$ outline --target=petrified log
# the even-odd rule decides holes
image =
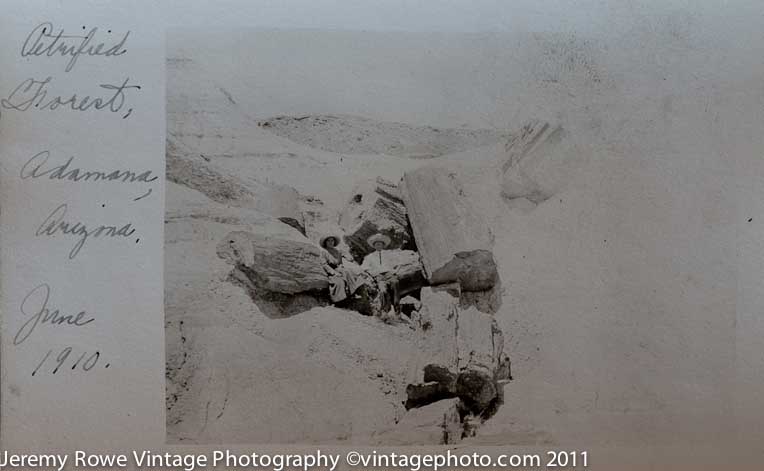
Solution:
[[[480,413],[488,408],[491,403],[498,398],[497,384],[494,378],[494,373],[487,368],[476,366],[470,366],[459,373],[456,385],[456,394],[463,402],[466,407],[474,413]]]
[[[356,186],[345,208],[341,214],[339,222],[345,234],[344,239],[350,248],[351,253],[357,262],[361,263],[366,255],[375,250],[366,243],[368,238],[377,233],[383,233],[391,239],[390,249],[405,248],[413,248],[413,235],[407,219],[407,211],[399,194],[397,186],[380,178],[375,180],[368,180]]]
[[[504,341],[503,334],[493,316],[479,311],[473,307],[463,309],[459,307],[459,293],[454,284],[444,286],[423,288],[421,293],[422,303],[421,313],[428,315],[429,327],[422,331],[422,361],[426,364],[421,382],[410,385],[407,389],[408,399],[406,407],[419,407],[423,404],[455,395],[462,399],[466,409],[475,414],[482,414],[490,410],[501,398],[499,381],[505,382],[511,378],[509,370],[509,358],[503,353]]]
[[[420,296],[422,305],[420,312],[423,323],[420,341],[420,365],[439,365],[451,371],[457,371],[458,359],[456,339],[457,321],[459,306],[458,294],[456,298],[449,292],[449,288],[456,285],[448,285],[436,287],[423,287]]]
[[[328,278],[324,268],[324,259],[319,247],[311,243],[307,239],[303,242],[292,239],[273,237],[242,231],[233,231],[221,240],[217,247],[217,255],[242,272],[259,288],[278,293],[289,294],[326,289],[328,285]]]
[[[424,382],[437,382],[443,384],[450,390],[454,390],[455,385],[456,383],[457,375],[448,369],[440,365],[429,364],[424,367]]]
[[[569,178],[574,166],[578,164],[576,147],[567,137],[566,131],[560,126],[541,121],[534,120],[525,124],[506,145],[506,157],[502,165],[503,174],[502,189],[502,196],[509,199],[524,198],[536,204],[543,202],[560,190]]]
[[[406,294],[419,289],[428,284],[423,274],[423,269],[420,258],[418,253],[408,250],[385,250],[380,253],[375,252],[367,255],[362,263],[361,267],[379,280],[389,283],[396,282],[398,289],[398,295],[402,297]],[[382,262],[378,262],[381,258]]]
[[[503,382],[507,382],[512,380],[511,367],[511,362],[509,356],[504,353],[500,356],[499,366],[495,374],[497,382],[501,383]]]
[[[166,172],[168,180],[201,192],[213,201],[230,206],[253,209],[276,218],[306,234],[299,202],[301,197],[296,190],[287,186],[266,184],[252,179],[244,180],[215,168],[200,157],[186,155],[178,145],[168,139],[166,158]]]
[[[455,388],[450,389],[444,384],[435,381],[416,384],[409,384],[406,389],[407,399],[405,403],[405,408],[408,409],[424,406],[440,400],[455,397]]]
[[[423,167],[404,174],[402,192],[417,245],[427,277],[432,285],[459,282],[463,291],[481,291],[490,289],[496,282],[498,275],[491,251],[491,236],[487,225],[467,200],[455,173],[439,167]]]
[[[456,337],[458,357],[458,371],[473,365],[484,366],[493,372],[498,369],[504,344],[503,334],[496,321],[492,315],[481,312],[474,307],[460,311],[457,320],[457,332]]]

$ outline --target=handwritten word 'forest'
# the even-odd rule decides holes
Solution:
[[[100,89],[107,90],[98,96],[70,94],[50,93],[49,86],[54,79],[50,76],[43,80],[38,80],[30,78],[24,80],[4,98],[0,102],[0,118],[2,118],[2,110],[12,110],[20,112],[35,111],[53,111],[60,108],[67,111],[79,112],[96,111],[104,111],[114,113],[124,113],[122,117],[126,118],[132,113],[133,109],[126,106],[128,90],[141,90],[139,85],[130,84],[130,78],[126,78],[121,84],[99,84]],[[127,107],[126,113],[122,110]]]
[[[0,120],[4,110],[20,112],[37,111],[103,112],[119,114],[125,120],[134,110],[127,103],[130,94],[140,90],[141,86],[131,82],[129,77],[120,82],[100,83],[92,90],[84,93],[56,89],[54,77],[48,76],[44,78],[29,77],[22,81],[0,101]],[[120,36],[116,35],[112,41],[96,39],[99,33],[99,28],[93,26],[85,35],[75,34],[67,34],[63,28],[57,30],[51,22],[43,22],[33,28],[21,45],[20,56],[27,59],[63,57],[66,61],[65,72],[71,72],[82,56],[109,58],[117,58],[127,53],[126,44],[130,35],[130,30]],[[107,35],[111,35],[111,30],[108,30]]]

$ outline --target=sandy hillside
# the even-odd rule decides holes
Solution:
[[[309,147],[335,153],[362,154],[384,154],[393,156],[424,159],[492,144],[504,140],[508,137],[508,133],[501,133],[491,130],[444,129],[422,126],[414,126],[401,123],[379,122],[361,117],[342,115],[309,115],[297,117],[280,116],[260,121],[258,125],[277,135]]]

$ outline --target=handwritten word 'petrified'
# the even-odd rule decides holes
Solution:
[[[121,237],[126,238],[134,234],[136,230],[130,222],[120,227],[114,226],[101,225],[93,229],[89,229],[84,223],[77,221],[70,221],[66,220],[66,216],[68,208],[67,204],[61,204],[44,220],[35,233],[35,236],[42,237],[42,236],[55,237],[59,235],[72,236],[78,239],[69,254],[69,259],[74,259],[83,247],[88,238],[109,237]]]
[[[109,57],[122,55],[126,53],[125,45],[131,31],[126,32],[119,41],[109,47],[103,42],[98,42],[95,38],[99,30],[95,27],[89,30],[86,35],[66,35],[63,28],[54,33],[54,25],[49,22],[44,22],[35,27],[27,37],[22,46],[21,51],[21,57],[40,56],[52,57],[58,55],[69,58],[65,70],[67,72],[71,71],[80,57],[84,55]]]
[[[80,96],[73,94],[56,95],[48,96],[49,88],[53,78],[48,76],[45,80],[37,80],[30,78],[23,81],[5,98],[0,101],[0,109],[12,110],[22,112],[33,110],[52,111],[61,107],[68,111],[82,112],[89,111],[100,111],[104,110],[114,113],[120,113],[123,109],[127,100],[126,93],[132,89],[141,90],[140,85],[131,85],[128,77],[120,85],[110,84],[102,84],[98,87],[110,91],[102,96],[94,97],[90,95]],[[132,111],[131,107],[122,118],[127,118]]]
[[[87,316],[85,311],[81,311],[76,314],[62,314],[59,309],[49,308],[50,288],[48,284],[43,283],[30,291],[23,300],[20,308],[21,312],[24,316],[29,316],[14,337],[13,344],[19,345],[29,338],[39,325],[47,324],[53,326],[60,326],[65,325],[77,327],[82,327],[94,321],[96,319]]]

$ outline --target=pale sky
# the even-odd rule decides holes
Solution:
[[[354,0],[224,0],[213,2],[198,0],[169,0],[154,6],[170,26],[197,26],[234,25],[277,28],[477,32],[487,31],[524,32],[574,31],[584,35],[620,34],[629,29],[635,22],[648,20],[653,17],[665,17],[689,15],[709,31],[733,31],[738,34],[755,31],[762,22],[764,9],[758,0],[490,0]]]

